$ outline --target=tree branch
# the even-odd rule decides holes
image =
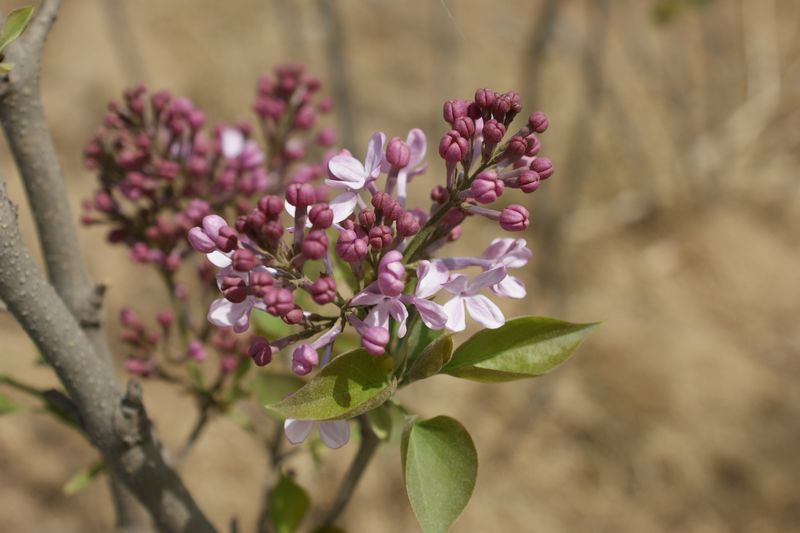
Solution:
[[[97,357],[90,341],[70,311],[49,284],[44,280],[20,237],[15,209],[6,195],[4,182],[0,178],[0,297],[34,342],[46,361],[52,366],[81,413],[85,431],[117,478],[129,489],[150,512],[159,530],[171,532],[212,532],[214,528],[199,509],[177,475],[164,461],[160,447],[153,435],[141,399],[139,384],[131,381],[125,394],[118,387],[111,361]]]

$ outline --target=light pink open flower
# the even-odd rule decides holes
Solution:
[[[219,298],[213,301],[210,305],[207,318],[213,324],[219,327],[232,327],[235,332],[241,333],[249,329],[249,318],[253,307],[266,312],[266,306],[262,299],[250,294],[243,301],[236,303],[232,302],[225,298]],[[236,271],[231,267],[227,266],[217,273],[218,285],[221,289],[221,280],[226,277],[235,276],[242,278],[248,285],[250,274]],[[259,266],[254,268],[251,272],[262,272],[271,273],[267,267]]]
[[[489,329],[494,329],[503,325],[506,321],[502,312],[490,299],[478,293],[481,289],[490,287],[498,283],[506,277],[506,271],[504,266],[500,266],[477,275],[470,283],[466,275],[456,274],[444,285],[445,289],[456,296],[442,306],[447,314],[447,329],[454,331],[463,331],[465,327],[465,310],[477,322]]]
[[[480,257],[487,262],[481,266],[486,270],[502,266],[507,269],[524,267],[534,253],[527,247],[525,239],[497,238],[492,241],[490,245]],[[493,292],[501,296],[519,299],[526,297],[526,290],[524,282],[514,276],[508,275],[504,279],[490,288]]]
[[[294,445],[302,443],[309,435],[315,424],[317,425],[320,437],[322,441],[328,448],[337,449],[345,445],[349,440],[350,432],[349,423],[344,420],[325,421],[319,422],[308,420],[302,420],[287,418],[284,424],[284,430],[287,440]]]
[[[335,197],[329,204],[334,213],[334,223],[340,222],[352,214],[359,200],[357,192],[365,187],[377,178],[381,171],[381,165],[385,135],[377,131],[369,140],[365,159],[363,164],[351,155],[345,153],[334,156],[328,161],[328,170],[332,177],[325,180],[326,184],[332,188],[346,190],[341,194]]]

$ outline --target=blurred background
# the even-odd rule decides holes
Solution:
[[[503,307],[507,314],[553,315],[575,322],[605,320],[568,364],[543,379],[490,386],[437,377],[400,394],[424,415],[448,414],[461,420],[475,439],[481,463],[476,492],[453,531],[622,532],[787,532],[800,530],[800,261],[800,3],[795,0],[454,0],[230,1],[84,0],[66,3],[46,47],[43,72],[45,106],[68,182],[74,214],[93,187],[93,175],[82,167],[81,147],[102,117],[106,102],[137,81],[189,96],[214,120],[249,119],[258,75],[286,61],[301,61],[325,82],[338,107],[336,121],[342,144],[362,156],[368,135],[378,130],[403,137],[410,127],[424,128],[432,145],[445,130],[440,104],[447,98],[470,98],[477,87],[519,91],[526,111],[544,110],[551,120],[541,152],[553,160],[557,172],[537,193],[522,198],[534,217],[525,237],[536,255],[526,272],[529,299]],[[113,523],[105,484],[98,479],[73,497],[62,494],[63,483],[97,457],[80,435],[45,416],[17,414],[0,417],[0,530],[48,532],[103,531]],[[181,470],[196,498],[220,527],[236,515],[244,532],[253,528],[268,466],[261,446],[226,418],[214,421]],[[405,532],[418,528],[403,493],[398,451],[384,446],[341,522],[349,531]],[[123,304],[144,310],[165,306],[166,298],[155,274],[128,261],[124,249],[103,244],[101,230],[81,230],[82,244],[93,277],[108,284],[107,314],[112,336]],[[49,370],[35,364],[36,352],[11,316],[0,312],[0,372],[44,387],[57,383]],[[193,424],[193,404],[164,384],[147,383],[145,401],[166,446],[176,448]],[[300,461],[294,467],[322,510],[356,446],[351,443],[319,467]],[[9,153],[2,143],[0,169],[21,209],[21,227],[32,248],[36,246],[33,227]],[[495,234],[496,228],[473,219],[458,251],[477,254]],[[414,191],[422,201],[442,168],[433,149],[428,157],[433,169]],[[4,13],[26,2],[1,0]]]

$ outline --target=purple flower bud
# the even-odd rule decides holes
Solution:
[[[420,231],[420,223],[416,216],[410,212],[404,212],[396,223],[397,234],[402,237],[408,237],[414,235]]]
[[[492,105],[491,110],[494,118],[499,121],[503,121],[507,113],[510,111],[512,104],[510,96],[506,93],[497,95],[495,100]]]
[[[540,185],[540,175],[534,171],[528,170],[523,172],[518,176],[517,181],[518,187],[525,193],[531,193],[537,190]]]
[[[114,207],[114,202],[110,194],[105,191],[99,191],[95,194],[93,203],[94,207],[98,210],[107,213],[113,211]]]
[[[390,337],[388,330],[380,327],[365,327],[358,330],[361,337],[362,345],[369,354],[376,356],[383,355],[385,351],[385,348],[389,341]]]
[[[238,365],[238,357],[231,355],[226,355],[221,358],[220,363],[220,370],[221,374],[226,375],[231,373],[235,370]]]
[[[439,146],[439,154],[447,163],[455,163],[465,158],[469,150],[469,146],[468,141],[461,136],[456,130],[451,130],[442,137]]]
[[[302,376],[308,374],[319,362],[317,353],[311,345],[306,343],[301,343],[294,351],[292,355],[292,371],[296,374]]]
[[[482,133],[485,141],[489,146],[494,146],[501,141],[506,132],[505,126],[501,123],[494,119],[488,119],[483,127]]]
[[[278,196],[272,195],[268,195],[258,199],[257,208],[269,218],[273,218],[279,216],[283,210],[283,201]]]
[[[438,185],[432,188],[430,196],[431,200],[437,203],[441,204],[446,202],[448,198],[448,191],[444,186]]]
[[[536,111],[531,114],[528,119],[528,125],[534,132],[539,133],[543,133],[548,129],[549,123],[547,116],[542,111]]]
[[[454,226],[460,224],[466,217],[465,212],[461,209],[457,208],[453,208],[448,211],[441,219],[441,224],[445,226]]]
[[[488,170],[480,173],[471,183],[471,193],[473,197],[478,203],[485,204],[494,202],[503,193],[504,187],[503,181],[497,179],[497,174],[493,171]]]
[[[202,227],[207,236],[214,240],[218,237],[220,229],[227,226],[227,222],[220,216],[212,214],[204,217],[202,221]]]
[[[530,169],[538,173],[541,179],[544,180],[548,179],[553,173],[553,167],[552,163],[550,159],[545,157],[537,157],[530,163]]]
[[[171,272],[177,272],[181,265],[181,259],[179,254],[174,252],[169,254],[165,257],[163,261],[163,265],[166,271]]]
[[[314,188],[309,184],[305,183],[301,184],[295,183],[288,186],[286,192],[286,198],[289,204],[296,206],[308,206],[314,204],[316,200],[316,196]]]
[[[403,208],[401,207],[399,203],[396,203],[389,208],[389,209],[384,211],[383,213],[385,221],[390,223],[400,218],[404,212]]]
[[[165,331],[169,330],[174,321],[174,314],[169,310],[162,310],[157,313],[156,320]]]
[[[291,311],[295,308],[294,301],[294,295],[289,289],[272,287],[267,290],[263,299],[267,307],[267,311],[271,314],[277,316],[282,316]]]
[[[316,118],[315,110],[310,106],[305,105],[300,107],[297,111],[294,117],[294,124],[298,129],[305,130],[310,129],[313,125]]]
[[[447,237],[447,241],[449,242],[453,242],[460,238],[462,231],[463,226],[461,225],[457,225],[448,233]]]
[[[125,327],[139,332],[144,331],[144,325],[136,313],[132,310],[128,308],[123,308],[120,312],[120,320],[121,324]]]
[[[510,91],[504,96],[507,96],[510,103],[510,107],[509,111],[514,115],[518,114],[522,110],[521,98],[519,94],[515,91]]]
[[[303,310],[301,307],[295,304],[294,308],[285,314],[281,317],[286,324],[293,325],[299,324],[304,321],[305,317]]]
[[[323,275],[307,288],[314,302],[320,305],[324,305],[334,301],[336,294],[336,287],[335,280],[331,277]]]
[[[199,340],[196,339],[191,341],[187,347],[186,355],[191,359],[200,362],[206,360],[207,354],[203,343]]]
[[[318,203],[311,208],[308,216],[309,220],[315,229],[328,229],[333,223],[334,213],[327,203]]]
[[[402,293],[405,285],[405,270],[402,261],[402,254],[395,250],[386,253],[379,263],[377,283],[378,287],[385,296],[396,297]]]
[[[469,102],[462,100],[447,100],[443,106],[443,117],[446,122],[452,125],[456,119],[467,115],[467,109]]]
[[[242,217],[238,218],[236,227],[237,231],[244,232],[250,230],[257,233],[262,229],[267,220],[266,215],[262,212],[254,208],[244,219],[243,229],[239,227],[239,221]]]
[[[475,124],[472,118],[466,117],[460,117],[453,123],[453,129],[457,131],[460,135],[466,139],[471,139],[475,132]]]
[[[254,268],[255,264],[255,255],[249,249],[238,249],[233,253],[232,260],[232,265],[235,270],[241,272],[248,272]]]
[[[247,298],[248,290],[245,280],[237,276],[224,276],[220,283],[220,289],[226,299],[234,303],[241,303]]]
[[[525,156],[534,156],[538,154],[541,148],[541,144],[538,138],[535,134],[531,134],[526,137],[527,146]]]
[[[268,365],[272,360],[272,348],[267,340],[262,337],[252,337],[247,354],[257,366],[262,367]]]
[[[215,243],[218,249],[223,252],[231,252],[238,246],[238,236],[235,230],[229,226],[225,226],[220,228]]]
[[[284,232],[284,228],[280,221],[276,220],[269,220],[264,226],[262,232],[267,241],[274,244],[278,242],[281,238]]]
[[[301,247],[301,251],[306,258],[312,260],[317,260],[322,258],[326,253],[328,246],[328,240],[324,230],[311,230],[303,241]]]
[[[368,238],[371,249],[378,251],[386,247],[391,243],[393,236],[391,228],[385,225],[380,225],[374,227],[369,230]]]
[[[269,288],[273,285],[274,281],[271,275],[266,272],[252,272],[250,275],[250,285],[251,291],[256,297],[263,298]]]
[[[317,139],[317,143],[322,146],[326,147],[331,146],[336,143],[336,134],[334,128],[323,128],[318,134]]]
[[[209,253],[216,250],[216,246],[213,240],[199,227],[194,227],[189,230],[187,237],[190,244],[194,249],[202,253]]]
[[[526,139],[520,136],[513,136],[509,141],[506,147],[505,153],[507,157],[517,159],[525,155],[526,150],[527,152],[528,144]]]
[[[409,164],[410,158],[410,149],[408,145],[398,137],[393,137],[389,142],[386,149],[386,161],[395,168],[404,168]]]
[[[155,373],[157,367],[157,363],[155,359],[149,359],[145,360],[130,357],[123,362],[123,369],[130,374],[142,377],[148,377]]]
[[[359,212],[358,219],[361,226],[365,229],[371,228],[375,224],[376,220],[376,215],[374,209],[363,209]]]
[[[354,230],[345,230],[341,232],[336,244],[336,252],[342,259],[348,262],[358,262],[367,254],[367,242],[359,238]]]
[[[507,231],[524,231],[529,225],[529,211],[524,207],[517,204],[512,204],[503,209],[500,215],[500,226]]]
[[[482,88],[475,91],[474,101],[481,109],[490,110],[495,102],[497,96],[495,92],[485,88]]]
[[[374,208],[383,212],[390,210],[396,203],[394,199],[388,194],[382,191],[378,191],[372,196],[371,203]]]

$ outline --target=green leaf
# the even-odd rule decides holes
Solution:
[[[550,318],[538,317],[520,317],[508,321],[500,328],[483,330],[474,335],[455,350],[449,362],[440,371],[453,376],[484,382],[503,382],[543,375],[564,362],[597,324],[573,324]]]
[[[367,420],[372,430],[379,439],[386,441],[391,438],[392,426],[392,417],[389,408],[389,404],[385,404],[371,410],[367,414]]]
[[[391,360],[388,356],[374,357],[362,349],[340,355],[323,367],[316,376],[299,390],[284,400],[265,406],[270,410],[286,418],[313,420],[330,420],[351,418],[369,411],[385,402],[395,391],[396,381],[388,379],[391,369]]]
[[[267,373],[257,373],[251,383],[251,386],[256,398],[261,405],[266,405],[278,402],[295,392],[305,385],[305,381],[293,374],[287,374]],[[270,413],[282,420],[285,418],[275,413]]]
[[[99,460],[94,463],[86,467],[69,479],[62,489],[63,493],[68,496],[74,495],[85,487],[102,472],[104,471],[105,467],[103,460]]]
[[[405,378],[406,382],[411,382],[427,378],[437,374],[449,360],[453,351],[453,344],[452,337],[450,334],[441,336],[429,344],[414,360]]]
[[[294,533],[302,521],[310,506],[310,500],[306,491],[286,475],[281,475],[279,482],[270,494],[270,509],[272,522],[275,533]]]
[[[402,465],[406,490],[413,510],[424,533],[446,533],[467,505],[473,491],[477,475],[478,462],[476,449],[467,431],[458,421],[446,416],[440,416],[424,421],[414,421],[407,427],[402,444]]]
[[[1,63],[0,64],[0,73],[2,74],[6,74],[10,72],[13,68],[15,64],[10,62],[3,62]]]
[[[423,323],[418,314],[415,311],[410,321],[410,326],[408,331],[398,348],[396,362],[405,361],[406,364],[410,364],[418,357],[420,353],[436,339],[443,335],[443,330],[432,330]]]
[[[19,410],[19,406],[7,397],[1,394],[0,395],[0,415],[11,413]]]
[[[22,33],[33,15],[34,8],[29,6],[16,9],[10,12],[4,22],[2,30],[0,33],[0,52],[9,44],[18,38]]]

